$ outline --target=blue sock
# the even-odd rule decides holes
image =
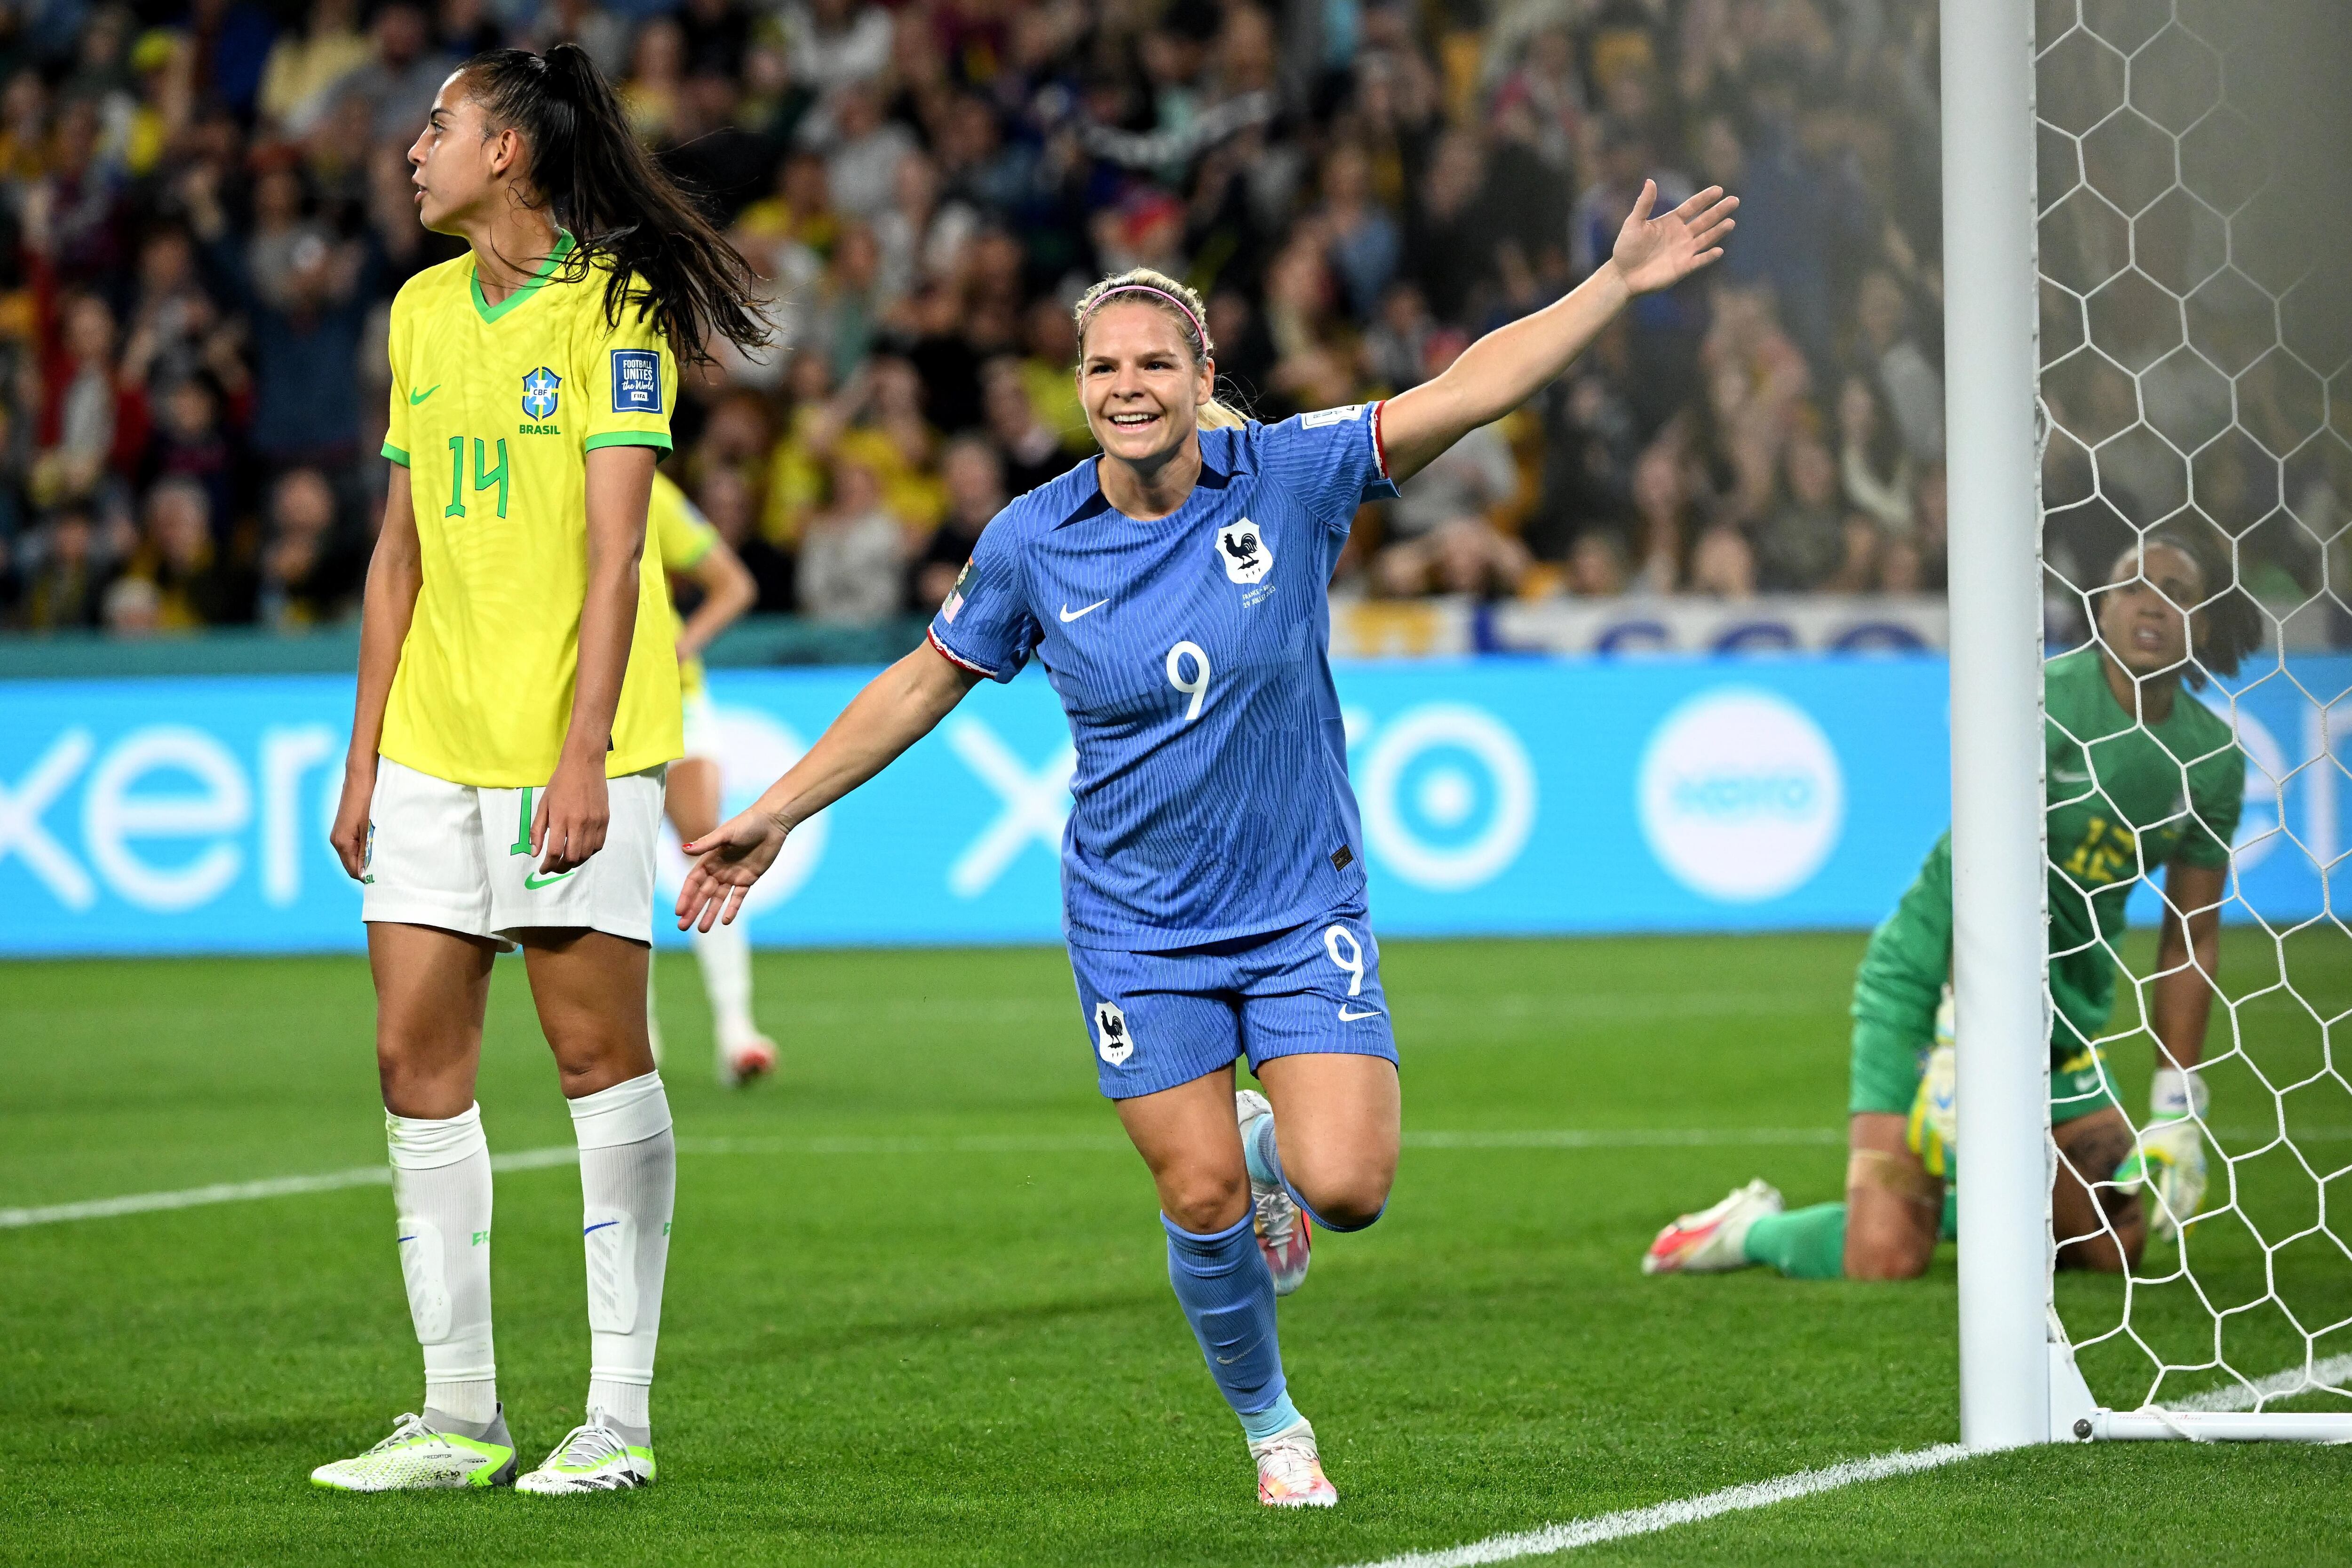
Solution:
[[[1209,1236],[1188,1233],[1164,1215],[1171,1282],[1221,1392],[1245,1425],[1288,1405],[1276,1330],[1276,1300],[1272,1279],[1254,1235],[1252,1216],[1246,1214],[1232,1226]]]
[[[1262,1184],[1279,1184],[1313,1223],[1328,1232],[1342,1234],[1365,1229],[1379,1220],[1379,1213],[1357,1226],[1339,1226],[1323,1217],[1289,1183],[1280,1163],[1274,1118],[1268,1114],[1256,1119],[1244,1141],[1245,1161],[1252,1182]]]
[[[1246,1438],[1253,1442],[1263,1441],[1299,1423],[1303,1419],[1286,1391],[1268,1409],[1259,1413],[1241,1415],[1240,1418]]]

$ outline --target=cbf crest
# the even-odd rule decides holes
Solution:
[[[1228,579],[1237,584],[1255,584],[1268,574],[1275,562],[1261,527],[1244,516],[1218,529],[1217,550]]]
[[[533,421],[545,422],[556,414],[562,379],[548,367],[541,366],[522,377],[524,394],[521,407]]]
[[[1098,1003],[1095,1010],[1098,1054],[1103,1061],[1113,1067],[1122,1066],[1132,1055],[1135,1047],[1122,1010],[1114,1002],[1103,1001]]]

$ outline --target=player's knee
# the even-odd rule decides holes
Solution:
[[[1248,1186],[1246,1173],[1239,1170],[1228,1172],[1206,1167],[1162,1173],[1159,1183],[1161,1206],[1168,1218],[1181,1228],[1195,1235],[1210,1235],[1228,1228],[1248,1211]]]
[[[1843,1268],[1845,1278],[1861,1280],[1885,1281],[1914,1279],[1924,1275],[1932,1258],[1934,1243],[1932,1235],[1924,1241],[1909,1233],[1863,1236],[1850,1233],[1844,1255]]]
[[[1314,1217],[1334,1231],[1349,1231],[1366,1228],[1380,1217],[1389,1199],[1393,1169],[1360,1167],[1328,1173],[1313,1173],[1307,1181],[1291,1178],[1299,1196],[1305,1199]]]

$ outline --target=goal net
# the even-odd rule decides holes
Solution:
[[[2041,806],[2050,947],[2042,979],[2055,1199],[2043,1193],[2050,1437],[2352,1437],[2352,932],[2331,897],[2331,877],[2352,845],[2352,32],[2331,0],[2032,0],[2035,374],[2046,746]],[[2200,1148],[2207,1181],[2199,1206],[2166,1179]],[[1947,102],[1947,137],[1970,135],[1966,106]],[[2163,673],[2168,636],[2184,637],[2186,664]],[[1967,1215],[1971,1139],[1962,1131],[1960,1207]],[[2101,972],[2113,973],[2113,1011],[2096,1019]],[[1948,265],[1969,266],[1969,236],[1953,234]]]

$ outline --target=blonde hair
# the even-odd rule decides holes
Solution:
[[[1072,315],[1082,354],[1084,335],[1092,317],[1112,296],[1151,306],[1176,323],[1197,365],[1210,363],[1214,352],[1205,323],[1205,305],[1192,288],[1152,268],[1139,267],[1106,278],[1090,288],[1078,299]],[[1238,428],[1246,422],[1244,415],[1214,397],[1196,407],[1198,429]]]

